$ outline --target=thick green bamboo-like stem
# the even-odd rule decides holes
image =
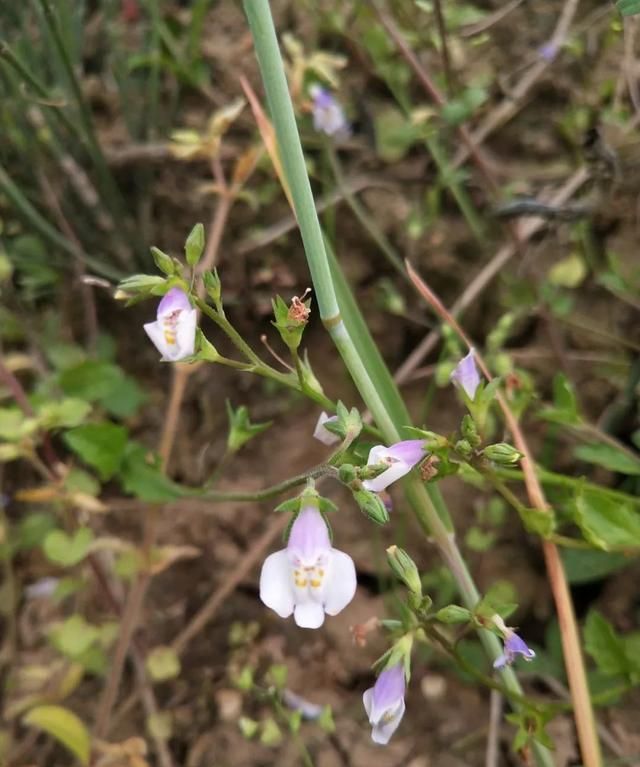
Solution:
[[[341,316],[328,259],[308,177],[294,113],[268,0],[245,0],[244,6],[251,30],[271,116],[275,128],[281,159],[293,202],[310,270],[321,317],[340,353],[362,397],[387,441],[391,443],[399,440],[401,424],[395,423],[374,384]],[[473,608],[478,603],[479,595],[452,534],[438,514],[432,498],[418,478],[413,476],[404,483],[408,498],[423,529],[435,541],[452,571],[465,604]],[[495,659],[501,651],[499,640],[489,632],[481,632],[481,640],[491,658]],[[503,676],[505,686],[518,695],[523,695],[514,673],[509,669]],[[540,766],[552,767],[553,761],[549,752],[536,743],[536,755]]]

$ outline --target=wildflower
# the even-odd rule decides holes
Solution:
[[[315,84],[310,87],[309,92],[313,101],[312,110],[314,128],[317,132],[321,132],[331,137],[347,137],[350,133],[350,128],[341,105],[329,91],[318,84]]]
[[[316,506],[308,505],[303,507],[293,523],[286,548],[270,555],[263,564],[260,579],[260,598],[266,606],[272,609],[282,618],[288,618],[293,612],[296,625],[305,628],[317,628],[323,625],[325,614],[336,615],[350,603],[356,591],[356,575],[353,561],[350,556],[332,547],[327,524]]]
[[[493,665],[495,669],[501,669],[515,661],[517,655],[521,655],[527,661],[532,661],[535,657],[535,653],[511,627],[506,626],[503,620],[500,616],[496,615],[492,617],[494,623],[503,635],[504,641],[504,653],[495,660]]]
[[[405,676],[402,662],[388,669],[382,671],[373,687],[365,691],[363,695],[363,703],[372,728],[372,741],[386,745],[397,728],[405,712]]]
[[[548,41],[539,47],[537,52],[539,57],[546,62],[552,62],[557,55],[560,49],[557,43],[553,41]]]
[[[476,364],[474,351],[472,348],[467,355],[458,363],[451,375],[451,381],[462,389],[468,398],[473,401],[475,397],[476,392],[481,380]]]
[[[374,478],[363,481],[363,485],[367,490],[378,492],[384,490],[391,484],[405,475],[424,458],[426,452],[424,448],[424,439],[401,441],[389,447],[381,445],[374,446],[369,453],[367,467],[377,466],[382,464],[388,467]]]
[[[144,330],[162,355],[162,360],[176,362],[194,354],[197,319],[197,311],[192,308],[186,293],[178,287],[169,290],[158,305],[156,322],[144,324]]]
[[[337,416],[329,416],[324,410],[320,415],[313,433],[313,437],[328,446],[336,443],[340,441],[340,437],[327,429],[324,425],[328,422],[337,422]]]

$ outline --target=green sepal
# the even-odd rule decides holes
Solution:
[[[173,258],[153,245],[150,249],[154,261],[159,270],[168,276],[174,276],[177,272],[176,265]]]

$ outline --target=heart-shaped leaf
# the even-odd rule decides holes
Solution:
[[[77,564],[84,559],[93,540],[93,532],[88,528],[83,527],[76,530],[74,534],[70,535],[61,530],[52,530],[45,538],[43,547],[45,554],[50,561],[61,566],[72,566]]]

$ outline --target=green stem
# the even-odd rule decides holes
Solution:
[[[540,481],[543,485],[550,486],[562,487],[574,490],[584,489],[610,497],[613,500],[636,505],[640,505],[640,497],[631,495],[611,488],[605,488],[587,481],[581,477],[571,477],[561,474],[536,466],[536,473]],[[504,479],[521,481],[525,479],[523,472],[517,469],[512,469],[500,468],[496,470],[496,475]]]
[[[327,464],[322,464],[308,471],[290,478],[267,488],[254,492],[232,492],[205,490],[201,493],[193,493],[194,496],[201,497],[214,502],[239,501],[264,501],[278,496],[292,488],[306,483],[308,479],[315,479],[324,476],[338,477],[338,471],[334,466]]]
[[[253,38],[257,57],[278,142],[280,155],[302,237],[321,317],[340,353],[362,397],[387,441],[396,443],[400,438],[400,426],[394,423],[380,394],[376,388],[341,316],[322,234],[312,194],[275,30],[268,0],[244,0],[244,6]],[[439,515],[435,504],[439,502],[438,492],[430,495],[417,476],[411,476],[405,483],[408,497],[414,510],[426,532],[433,537],[451,568],[465,603],[474,608],[479,600],[479,595],[451,533]],[[487,632],[480,632],[481,640],[491,658],[496,659],[501,651],[498,638]],[[512,669],[507,669],[502,676],[505,685],[516,694],[522,695],[522,691]],[[539,764],[549,767],[553,764],[550,753],[541,746],[535,746]]]

